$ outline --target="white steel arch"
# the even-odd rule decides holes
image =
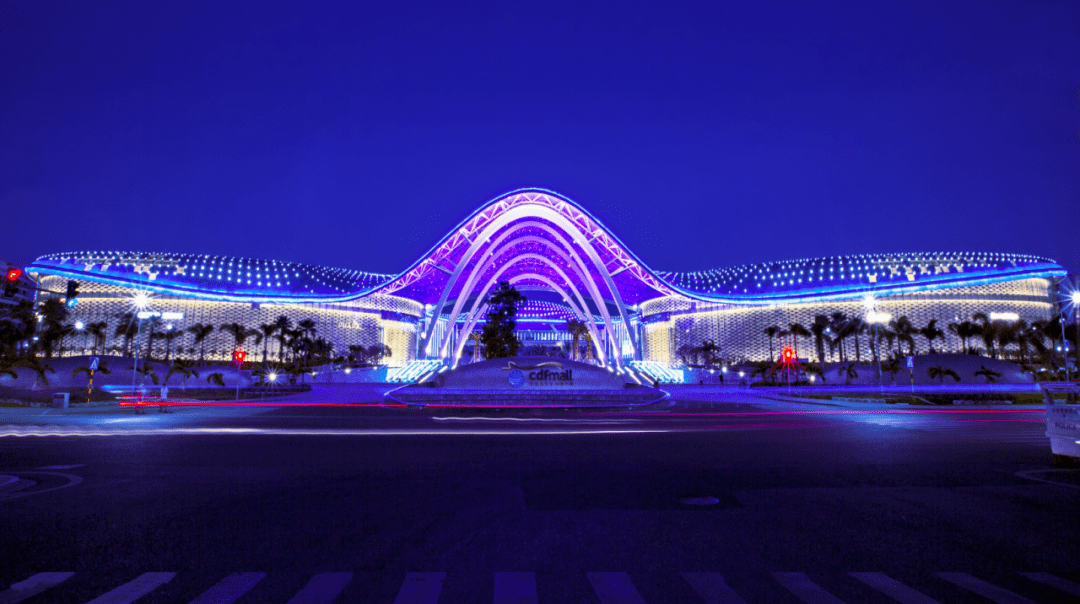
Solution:
[[[512,240],[491,254],[489,262],[494,262],[507,250],[517,243],[523,241],[537,243],[549,249],[563,259],[574,273],[586,286],[603,319],[611,337],[615,337],[612,330],[613,324],[605,303],[594,280],[581,259],[565,252],[549,241],[535,236],[522,236]],[[488,263],[477,263],[458,296],[449,318],[449,325],[454,325],[462,307],[475,286],[475,280],[487,269]],[[506,232],[492,243],[493,247],[518,230],[530,227],[547,228],[543,224],[529,221]],[[583,310],[588,308],[574,283],[555,265],[548,263],[572,289],[579,299]],[[447,338],[444,337],[438,348],[438,356],[444,356]],[[565,246],[569,247],[569,243],[558,233],[548,232]],[[546,258],[533,255],[521,255],[546,261]],[[618,342],[612,340],[613,346],[618,350]],[[480,298],[487,292],[486,287]],[[516,264],[513,260],[509,265]]]
[[[501,228],[516,220],[524,218],[540,218],[553,223],[569,235],[587,256],[605,282],[619,311],[625,326],[630,326],[629,315],[607,267],[600,259],[596,251],[577,225],[554,209],[540,205],[523,204],[508,209],[487,224],[471,243],[468,249],[454,269],[434,309],[432,320],[421,343],[421,350],[426,353],[437,319],[446,303],[450,293],[460,277],[462,272],[478,251],[488,243],[488,239]],[[633,330],[628,328],[627,336],[636,357],[640,349]],[[557,235],[551,228],[544,226],[548,234]],[[570,247],[571,257],[578,257]]]
[[[587,307],[582,297],[573,283],[560,268],[544,256],[529,253],[519,256],[499,269],[487,282],[481,292],[475,299],[468,315],[469,319],[464,334],[471,333],[472,328],[485,309],[486,305],[477,313],[477,308],[481,305],[485,295],[495,284],[503,272],[521,261],[528,260],[538,260],[554,269],[575,294],[582,305],[580,311],[572,302],[562,289],[557,287],[550,279],[536,273],[528,273],[510,279],[511,284],[516,283],[524,279],[526,275],[539,280],[558,292],[581,319],[585,322],[590,334],[598,344],[598,352],[601,340],[593,322],[586,311]],[[605,325],[609,334],[613,333],[613,324],[608,316]],[[597,352],[606,367],[607,358],[605,353]],[[443,341],[448,342],[450,337],[446,336]],[[440,348],[440,357],[445,356]],[[620,364],[617,355],[615,364]],[[453,322],[448,325],[453,326]]]

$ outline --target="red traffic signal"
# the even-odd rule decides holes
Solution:
[[[246,352],[242,350],[236,350],[233,354],[233,362],[239,365],[243,363],[246,356]]]
[[[11,267],[7,271],[6,277],[9,282],[13,282],[17,281],[20,277],[22,273],[22,269]]]
[[[786,361],[791,361],[794,357],[794,353],[792,347],[784,347],[782,353],[783,359]]]

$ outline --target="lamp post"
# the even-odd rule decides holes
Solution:
[[[84,338],[83,339],[83,344],[82,353],[85,353],[86,345],[86,338],[87,334],[84,330],[85,326],[82,321],[76,321],[74,325],[75,330],[83,333]]]
[[[883,383],[883,373],[881,363],[878,336],[878,324],[887,323],[891,320],[891,314],[882,312],[878,312],[874,310],[870,310],[866,316],[866,322],[874,326],[874,349],[878,367],[878,373],[879,387],[882,397],[884,396]]]

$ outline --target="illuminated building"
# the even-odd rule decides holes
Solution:
[[[316,335],[334,343],[336,354],[347,354],[348,345],[388,344],[393,352],[388,363],[400,366],[419,359],[438,359],[453,365],[472,356],[469,336],[483,320],[485,295],[499,281],[509,281],[530,299],[519,317],[519,332],[528,345],[564,345],[572,339],[563,327],[568,318],[584,319],[598,362],[614,367],[638,360],[675,365],[679,347],[713,339],[728,360],[768,359],[770,342],[762,330],[798,322],[809,329],[818,315],[909,317],[917,328],[934,318],[946,333],[936,348],[954,351],[960,344],[944,326],[977,313],[1014,313],[1023,321],[1046,320],[1053,314],[1052,281],[1065,275],[1064,269],[1046,257],[996,253],[901,253],[793,260],[690,273],[651,270],[591,214],[571,200],[547,190],[529,189],[511,192],[481,206],[408,268],[394,276],[276,261],[161,253],[85,252],[47,255],[27,267],[47,289],[60,290],[69,278],[80,282],[79,302],[73,309],[73,321],[110,320],[109,348],[121,344],[112,334],[118,314],[128,311],[135,292],[150,292],[154,310],[183,313],[182,326],[239,322],[255,329],[285,314],[294,324],[306,318],[316,322]],[[224,331],[212,334],[209,358],[226,359],[233,349],[232,337]],[[801,338],[798,356],[812,357],[813,339]],[[247,345],[254,359],[261,359],[262,346]],[[269,344],[270,357],[275,357],[276,343]],[[190,339],[178,345],[191,349]]]

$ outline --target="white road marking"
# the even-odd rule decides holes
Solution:
[[[633,585],[626,573],[618,572],[595,572],[586,574],[601,604],[646,604]]]
[[[129,604],[146,595],[158,587],[172,580],[176,573],[168,572],[154,572],[141,575],[135,579],[92,600],[87,604]]]
[[[265,577],[266,573],[256,572],[248,572],[244,573],[235,573],[231,574],[195,599],[189,604],[229,604],[244,594]]]
[[[42,470],[61,470],[72,469],[82,467],[86,464],[72,464],[70,465],[59,465],[45,466],[36,468]]]
[[[535,573],[531,572],[496,572],[494,580],[494,604],[537,604]]]
[[[9,589],[0,592],[0,604],[14,604],[44,591],[60,583],[74,575],[74,572],[47,572],[33,575],[25,580],[11,585]]]
[[[1048,573],[1037,572],[1033,573],[1022,572],[1021,575],[1033,580],[1044,584],[1078,597],[1080,597],[1080,584],[1075,583]]]
[[[337,596],[352,579],[354,573],[348,572],[317,573],[287,604],[330,604]]]
[[[981,580],[967,573],[953,572],[938,573],[938,576],[958,586],[973,592],[999,604],[1037,604],[1031,600],[1007,590]]]
[[[414,572],[407,574],[396,598],[394,604],[437,604],[443,582],[446,576],[446,572]]]
[[[44,489],[29,491],[18,491],[10,494],[0,495],[0,501],[4,501],[17,498],[36,495],[69,487],[75,486],[84,482],[81,477],[70,474],[58,472],[51,472],[32,471],[28,472],[18,472],[22,474],[42,474],[65,477],[69,482],[59,486]]]
[[[893,579],[882,573],[874,572],[850,572],[849,575],[859,580],[878,591],[903,604],[941,604],[932,598]]]
[[[684,578],[707,604],[746,604],[745,600],[736,594],[725,582],[720,574],[712,572],[682,572]]]
[[[802,601],[808,604],[845,604],[844,602],[809,579],[806,574],[797,572],[773,572],[772,574],[777,581]]]

